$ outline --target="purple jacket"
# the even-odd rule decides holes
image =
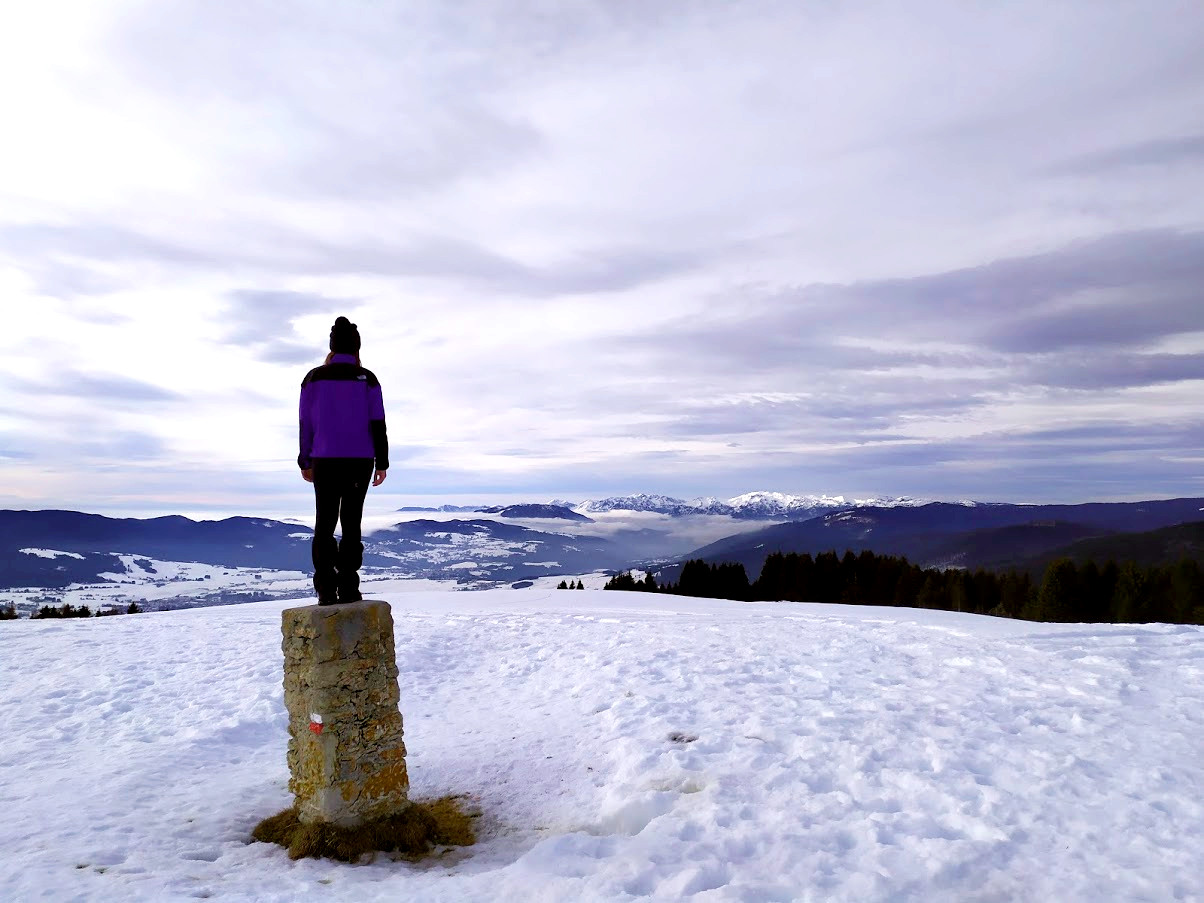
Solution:
[[[387,431],[381,386],[375,375],[357,364],[355,356],[350,354],[334,354],[329,364],[312,369],[303,380],[299,405],[300,439],[299,467],[303,470],[311,469],[314,458],[374,458],[377,471],[389,468]]]

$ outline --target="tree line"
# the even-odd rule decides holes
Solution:
[[[88,618],[141,613],[143,609],[132,601],[124,610],[118,608],[98,609],[94,614],[88,605],[75,606],[69,603],[65,603],[57,606],[43,605],[30,615],[30,619]],[[0,607],[0,620],[15,620],[20,617],[14,603],[9,603]]]
[[[683,565],[678,582],[659,586],[650,572],[641,582],[628,573],[615,575],[603,589],[663,592],[688,596],[756,601],[802,601],[911,607],[966,612],[1038,621],[1098,623],[1133,623],[1156,622],[1204,624],[1204,571],[1196,560],[1186,558],[1172,566],[1144,567],[1131,562],[1079,563],[1063,558],[1049,564],[1039,583],[1025,573],[922,568],[898,557],[848,551],[842,557],[833,551],[819,554],[773,553],[766,560],[759,578],[750,584],[743,564],[690,560]]]

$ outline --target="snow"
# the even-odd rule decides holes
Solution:
[[[54,559],[60,557],[67,557],[80,560],[84,560],[84,556],[78,553],[45,549],[31,548],[24,548],[17,551],[21,554],[30,555],[46,559]]]
[[[379,856],[372,863],[290,862],[281,848],[246,842],[254,823],[288,805],[279,627],[282,601],[80,621],[19,621],[0,624],[0,719],[6,735],[0,771],[0,900],[298,900],[356,901],[769,900],[1184,900],[1204,898],[1198,850],[1204,831],[1204,628],[1176,626],[1047,625],[905,609],[729,602],[623,593],[534,589],[468,593],[391,591],[413,797],[468,793],[484,813],[479,844],[419,865]]]

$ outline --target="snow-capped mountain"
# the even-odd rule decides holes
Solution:
[[[847,498],[842,495],[792,495],[775,492],[756,491],[730,499],[726,502],[740,517],[763,518],[791,517],[797,514],[817,514],[827,510],[857,507],[914,507],[929,504],[931,500],[906,497],[884,498]]]
[[[580,503],[575,510],[582,513],[604,513],[618,511],[644,512],[680,516],[702,514],[729,514],[727,507],[717,500],[702,500],[688,501],[657,494],[638,493],[633,495],[607,498],[598,500],[590,500]],[[713,510],[720,506],[725,510]]]
[[[906,497],[886,498],[847,498],[841,495],[795,495],[766,491],[757,491],[744,494],[724,501],[713,497],[685,500],[661,495],[640,493],[633,495],[585,501],[576,506],[577,511],[585,513],[604,513],[618,511],[631,511],[663,514],[671,516],[714,515],[753,520],[791,519],[804,516],[811,516],[835,509],[858,507],[897,507],[926,505],[930,501]]]

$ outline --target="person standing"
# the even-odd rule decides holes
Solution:
[[[327,362],[309,372],[302,382],[299,410],[300,446],[298,462],[303,478],[315,486],[316,518],[312,548],[314,586],[320,606],[360,601],[359,575],[363,554],[361,520],[368,487],[382,484],[389,466],[388,445],[382,390],[376,375],[362,367],[359,355],[361,342],[357,326],[340,315],[331,329]],[[341,521],[342,541],[335,541],[334,530]]]

